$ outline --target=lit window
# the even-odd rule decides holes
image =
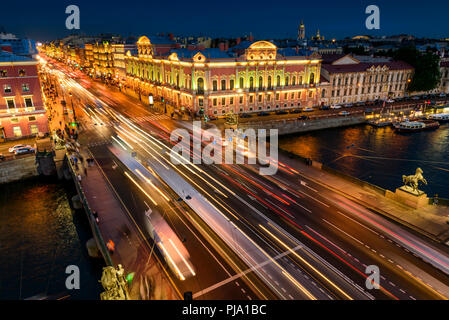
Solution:
[[[25,92],[29,92],[30,88],[29,90],[29,84],[25,84],[27,83],[23,84],[22,85],[22,91]]]
[[[18,75],[22,77],[26,75],[26,73],[24,69],[20,69],[18,73]]]
[[[10,93],[12,92],[11,85],[7,84],[5,85],[4,86],[4,93]]]

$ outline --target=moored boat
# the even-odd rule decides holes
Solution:
[[[394,127],[396,131],[401,132],[413,132],[427,130],[435,129],[439,127],[440,125],[438,121],[430,120],[422,120],[418,121],[407,121],[401,122],[394,124]]]
[[[439,114],[434,114],[428,115],[427,119],[432,120],[434,120],[440,122],[449,122],[449,113],[437,113]]]

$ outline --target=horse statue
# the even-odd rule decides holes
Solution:
[[[421,168],[417,168],[415,174],[416,175],[412,175],[406,176],[404,175],[402,176],[403,182],[406,185],[404,186],[408,186],[412,188],[413,192],[418,192],[419,190],[418,191],[419,182],[421,182],[426,185],[427,185],[427,181],[426,180],[423,176],[423,172]]]
[[[103,273],[100,281],[105,291],[100,294],[101,300],[128,300],[129,298],[128,290],[127,286],[126,279],[123,267],[119,264],[117,269],[112,266],[108,266],[103,268]]]

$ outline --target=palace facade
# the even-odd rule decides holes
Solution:
[[[245,50],[233,51],[233,48],[227,49],[223,46],[201,50],[173,49],[164,54],[156,54],[148,37],[142,35],[137,42],[138,54],[133,56],[129,51],[125,57],[127,85],[147,97],[152,94],[155,100],[164,101],[180,109],[186,109],[190,112],[202,112],[206,114],[219,116],[230,112],[237,113],[246,113],[264,111],[269,111],[318,105],[320,94],[319,82],[320,78],[321,58],[319,54],[292,48],[280,49],[268,41],[250,42]]]

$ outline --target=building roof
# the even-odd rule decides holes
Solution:
[[[35,61],[35,59],[23,56],[19,56],[12,53],[6,51],[0,50],[0,62],[11,62],[30,61]]]
[[[164,56],[168,56],[172,54],[172,53],[176,53],[179,59],[191,59],[199,52],[204,55],[207,59],[223,59],[234,58],[234,56],[232,52],[227,51],[223,51],[217,48],[208,48],[201,50],[190,50],[186,48],[179,48],[177,49],[172,49]]]
[[[390,61],[392,62],[372,63],[363,63],[365,62],[354,64],[337,65],[327,64],[323,64],[322,67],[330,73],[344,73],[359,72],[363,72],[369,69],[374,66],[374,68],[386,66],[390,70],[401,70],[414,69],[411,65],[401,61]]]

